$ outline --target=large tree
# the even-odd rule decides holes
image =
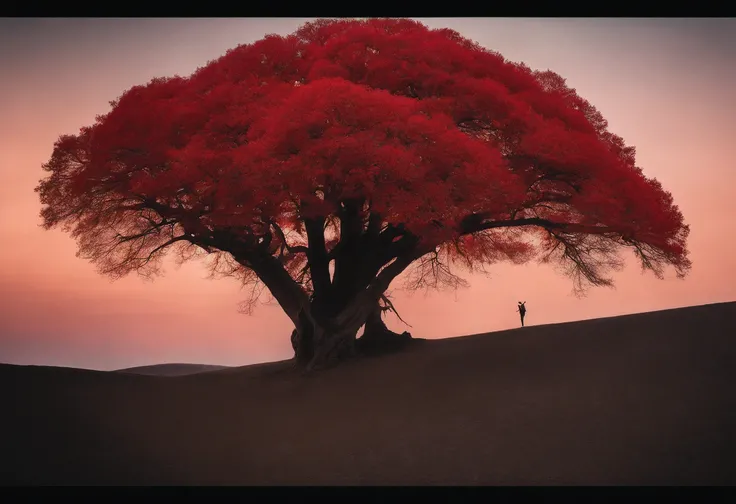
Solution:
[[[501,260],[522,262],[535,258],[561,265],[577,287],[611,285],[606,271],[621,266],[620,250],[633,249],[644,267],[660,277],[668,264],[682,277],[690,267],[686,245],[688,227],[669,193],[636,166],[634,149],[609,131],[602,115],[552,71],[537,71],[509,61],[450,30],[432,30],[412,20],[323,20],[306,24],[289,37],[270,35],[255,43],[238,47],[186,77],[159,78],[126,91],[93,125],[58,140],[39,188],[45,227],[63,226],[78,241],[79,255],[96,263],[102,273],[116,277],[135,271],[146,276],[158,272],[163,254],[173,247],[185,258],[207,256],[214,272],[240,275],[244,282],[264,284],[295,325],[292,341],[298,361],[313,369],[352,353],[358,329],[368,322],[364,339],[381,326],[379,303],[392,281],[408,268],[414,288],[457,280],[448,265],[461,264],[471,269]]]

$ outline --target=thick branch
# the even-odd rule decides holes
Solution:
[[[271,224],[278,236],[282,244],[281,249],[279,256],[283,256],[284,248],[293,254],[300,253],[308,254],[308,248],[304,246],[299,245],[295,246],[290,246],[287,242],[285,235],[283,231],[280,227],[275,221],[271,221]]]
[[[237,261],[243,265],[252,269],[266,286],[297,328],[299,321],[299,312],[309,306],[309,299],[306,293],[302,288],[288,273],[278,259],[269,254],[249,254],[244,257],[236,257]]]
[[[378,301],[383,293],[387,290],[392,280],[401,273],[417,258],[424,254],[418,250],[414,253],[397,259],[382,270],[375,278],[366,289],[362,290],[340,314],[330,322],[336,326],[343,328],[347,331],[357,330],[365,321],[370,313],[375,309],[375,305]]]
[[[362,240],[363,226],[363,219],[361,215],[362,202],[349,200],[343,203],[339,213],[340,225],[340,240],[334,254],[335,262],[333,284],[335,295],[348,297],[353,294],[352,289],[365,287],[365,283],[360,285],[361,270],[369,260],[370,252],[370,244]]]
[[[368,223],[365,235],[369,241],[376,241],[378,238],[381,229],[382,219],[380,215],[376,213],[371,212],[368,219]]]
[[[317,297],[328,299],[331,291],[331,285],[329,269],[329,258],[327,253],[324,232],[325,218],[304,219],[308,242],[308,249],[307,253],[315,295]]]

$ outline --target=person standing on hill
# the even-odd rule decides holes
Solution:
[[[517,310],[520,314],[521,322],[521,326],[524,327],[524,319],[526,311],[525,305],[525,301],[523,302],[518,302],[518,306]]]

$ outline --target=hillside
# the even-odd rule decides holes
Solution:
[[[181,363],[171,363],[167,364],[163,364],[143,366],[134,367],[117,370],[116,372],[128,373],[144,375],[161,376],[181,376],[205,372],[209,372],[228,368],[228,366],[197,364]]]
[[[736,302],[512,330],[488,334],[428,341],[393,355],[357,360],[326,372],[302,376],[289,361],[171,377],[32,366],[0,365],[0,393],[5,399],[0,424],[6,435],[0,464],[0,483],[46,484],[543,484],[736,484]]]

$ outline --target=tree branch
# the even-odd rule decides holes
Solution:
[[[285,235],[283,231],[280,227],[275,221],[271,220],[270,223],[274,229],[282,243],[281,250],[279,256],[280,257],[284,256],[283,255],[284,248],[293,254],[300,253],[308,254],[308,248],[304,246],[299,245],[295,246],[290,246],[287,242]]]
[[[360,271],[364,264],[369,261],[369,244],[364,242],[363,238],[364,222],[362,215],[363,202],[358,200],[348,200],[342,202],[338,215],[340,222],[340,236],[338,245],[333,249],[335,253],[331,255],[335,260],[332,284],[336,296],[348,296],[354,293],[354,289],[359,282]],[[365,284],[357,285],[361,289]]]
[[[189,240],[190,237],[186,235],[181,235],[176,237],[175,237],[160,245],[153,249],[144,260],[141,266],[147,264],[153,257],[155,253],[172,244],[181,241],[185,240]]]
[[[365,235],[368,240],[376,240],[379,236],[381,229],[382,219],[380,215],[374,212],[370,212],[368,220],[368,223]]]
[[[381,300],[383,300],[389,310],[393,311],[393,312],[399,319],[402,322],[409,327],[413,327],[412,326],[402,319],[395,308],[395,307],[388,297],[384,294],[381,294]]]
[[[235,257],[236,261],[243,265],[252,269],[269,290],[271,294],[281,306],[295,325],[299,325],[299,312],[309,306],[309,300],[305,291],[289,274],[277,258],[265,253],[253,253],[240,257]]]
[[[167,220],[165,219],[158,223],[152,222],[151,227],[147,229],[143,232],[133,235],[128,235],[126,236],[119,233],[115,236],[120,244],[127,242],[148,236],[152,234],[158,230],[166,226],[178,223],[174,220]]]
[[[536,226],[549,230],[555,230],[566,233],[605,234],[620,234],[622,231],[605,226],[594,226],[571,223],[560,223],[537,217],[496,221],[484,221],[475,217],[479,214],[474,214],[465,218],[460,225],[460,235],[470,234],[490,229],[509,227]]]
[[[329,270],[329,258],[327,253],[323,226],[324,222],[324,218],[316,218],[312,219],[304,219],[305,227],[309,244],[307,254],[315,296],[329,296],[331,285]]]

